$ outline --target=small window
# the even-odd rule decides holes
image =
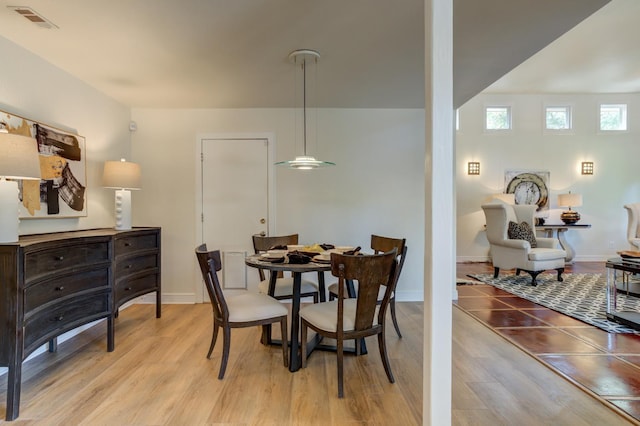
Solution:
[[[545,128],[548,130],[572,130],[571,106],[549,106],[545,108]]]
[[[599,127],[600,131],[627,131],[627,104],[602,104],[600,107],[600,125]]]
[[[486,108],[485,112],[486,118],[486,130],[507,130],[511,129],[511,108],[508,106],[491,106]]]

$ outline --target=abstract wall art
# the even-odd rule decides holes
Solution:
[[[82,217],[87,216],[86,187],[86,159],[85,138],[76,134],[9,113],[0,111],[0,122],[11,133],[32,137],[37,141],[40,159],[41,181],[19,181],[21,203],[19,217],[23,219],[36,218],[59,218]]]
[[[550,171],[544,171],[507,170],[506,169],[504,183],[504,193],[514,194],[516,204],[536,204],[538,212],[549,209],[549,191]]]

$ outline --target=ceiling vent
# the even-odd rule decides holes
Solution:
[[[37,25],[42,28],[49,29],[58,29],[58,27],[50,21],[37,13],[32,9],[28,7],[18,6],[6,6],[10,9],[13,10],[31,22]]]

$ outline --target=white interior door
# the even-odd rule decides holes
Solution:
[[[244,259],[247,254],[253,253],[252,234],[268,233],[269,207],[269,163],[268,140],[263,138],[249,139],[210,139],[202,138],[201,142],[202,188],[202,242],[206,243],[209,249],[220,249],[222,256],[223,268],[219,275],[224,290],[248,290],[257,291],[258,275],[256,270],[245,266]],[[208,295],[203,299],[208,301]]]

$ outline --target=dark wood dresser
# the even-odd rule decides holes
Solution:
[[[113,229],[98,229],[22,236],[17,244],[0,244],[0,366],[8,367],[6,420],[18,418],[20,395],[22,362],[36,349],[49,341],[49,351],[56,351],[56,337],[75,328],[101,318],[107,319],[107,351],[114,351],[114,319],[121,305],[134,298],[147,293],[156,292],[156,318],[161,317],[161,229],[152,227],[120,231]]]

